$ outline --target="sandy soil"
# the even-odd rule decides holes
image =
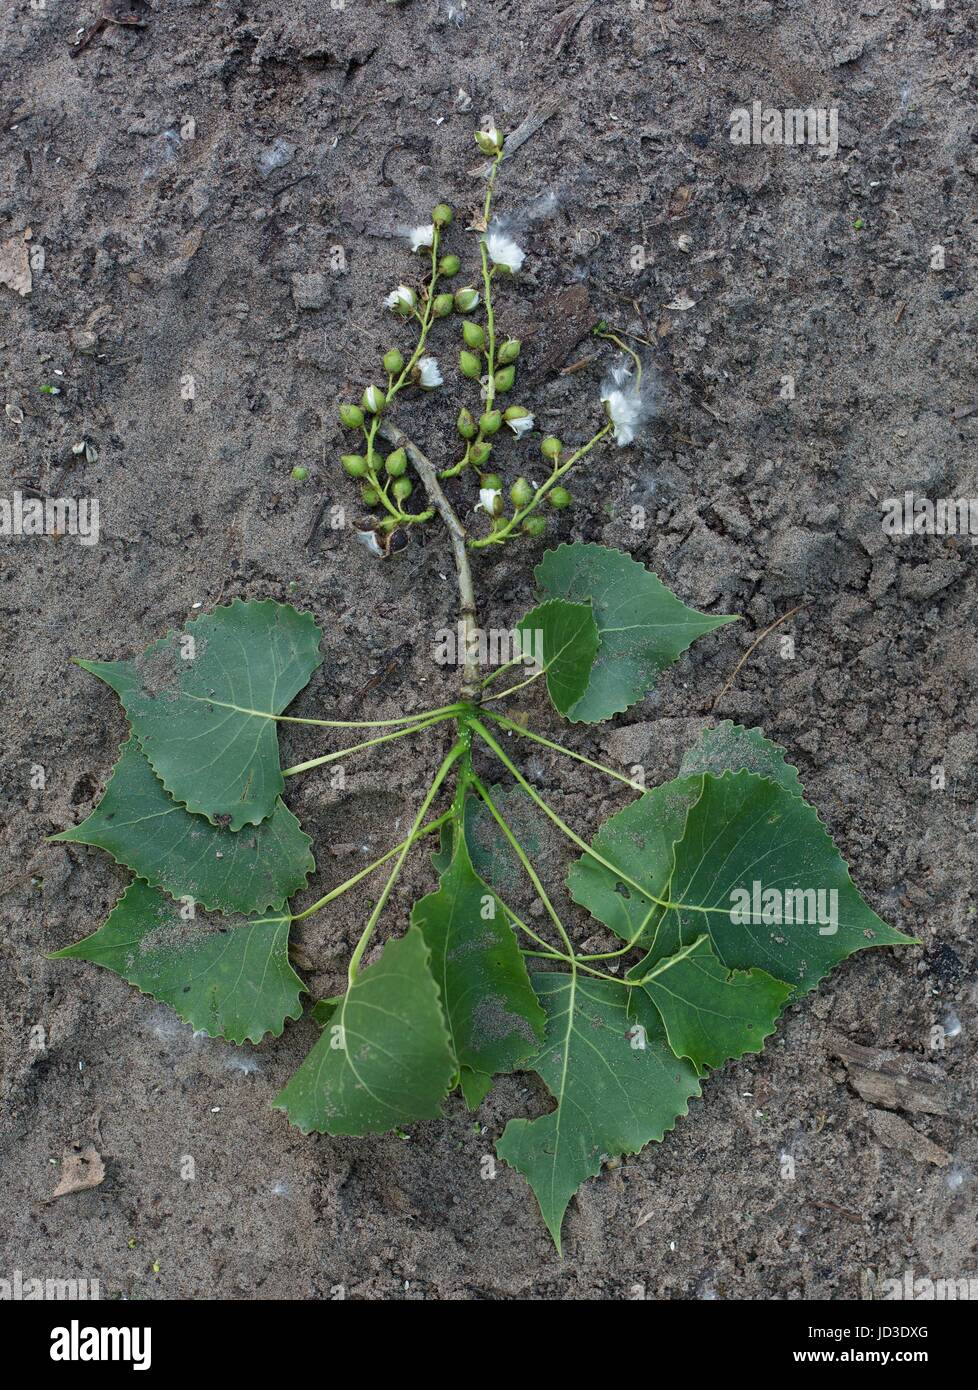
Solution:
[[[910,489],[933,497],[976,495],[973,361],[976,147],[974,56],[978,17],[961,3],[671,3],[439,0],[267,3],[154,2],[143,30],[109,26],[78,56],[69,46],[93,5],[8,5],[0,19],[0,244],[31,231],[32,293],[0,287],[2,489],[100,499],[102,540],[2,539],[3,717],[1,1274],[98,1277],[104,1296],[283,1298],[858,1298],[873,1275],[976,1273],[975,855],[978,839],[976,553],[967,537],[886,538],[878,500]],[[483,1182],[479,1164],[509,1116],[546,1105],[533,1077],[501,1079],[475,1124],[458,1099],[406,1139],[304,1139],[268,1104],[312,1042],[308,1019],[257,1050],[196,1038],[165,1009],[96,967],[43,959],[102,921],[128,878],[103,855],[43,838],[85,816],[98,796],[126,729],[115,699],[66,658],[128,656],[202,604],[269,595],[315,612],[326,633],[326,660],[294,711],[389,716],[453,692],[453,677],[431,662],[432,634],[454,619],[450,554],[441,533],[381,564],[330,522],[333,506],[357,507],[338,466],[333,401],[360,386],[393,330],[378,306],[406,265],[393,229],[445,198],[459,209],[457,238],[480,198],[471,131],[485,113],[508,129],[554,98],[558,110],[506,166],[499,207],[517,213],[553,189],[558,209],[526,230],[527,270],[501,304],[503,325],[528,338],[529,405],[567,440],[591,433],[600,363],[566,376],[559,369],[595,351],[561,315],[561,291],[588,295],[589,313],[651,338],[661,383],[660,414],[639,449],[598,453],[574,486],[579,502],[551,534],[619,546],[649,565],[689,604],[746,618],[700,642],[618,726],[571,732],[581,751],[667,779],[703,723],[728,716],[784,743],[873,908],[926,944],[853,958],[786,1019],[764,1054],[715,1075],[669,1140],[609,1169],[572,1202],[559,1261],[522,1177],[504,1166]],[[318,846],[317,894],[384,847],[415,803],[420,781],[406,759],[375,756],[350,768],[343,792],[312,776],[290,798]],[[730,144],[727,115],[751,102],[839,109],[839,152]],[[364,908],[348,897],[299,936],[296,954],[314,993],[337,987]],[[536,543],[478,562],[484,625],[509,626],[530,606]],[[622,803],[586,772],[531,758],[540,785],[585,828]],[[866,1099],[852,1044],[930,1084],[924,1109]],[[69,1144],[93,1142],[108,1170],[97,1189],[49,1201]],[[404,416],[445,461],[462,392],[453,385],[422,420],[418,406]],[[394,931],[432,874],[419,854],[388,917]],[[758,633],[797,604],[805,606],[758,648],[718,704],[715,697]],[[282,741],[293,761],[321,750],[322,739],[291,734]],[[537,696],[526,703],[544,733],[559,723]],[[648,508],[645,530],[628,525],[634,504]]]

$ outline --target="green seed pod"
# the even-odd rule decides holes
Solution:
[[[452,277],[458,273],[461,263],[459,257],[453,253],[449,253],[442,257],[438,263],[438,271],[440,275],[447,277]]]
[[[348,428],[358,428],[363,425],[364,415],[360,407],[351,403],[342,403],[339,408],[339,416],[341,424]]]
[[[527,506],[534,496],[534,490],[528,480],[521,475],[510,488],[510,497],[515,507],[519,509]]]
[[[432,309],[434,316],[439,318],[444,317],[452,313],[454,306],[454,299],[453,295],[449,293],[436,295],[432,305]]]
[[[465,320],[462,325],[462,333],[465,344],[471,349],[479,350],[485,346],[485,331],[481,325],[471,320]]]
[[[481,363],[479,358],[469,351],[464,350],[459,353],[459,366],[462,373],[466,378],[478,379],[481,373]]]
[[[407,457],[404,448],[398,448],[389,455],[385,462],[385,467],[388,474],[392,477],[396,478],[401,476],[406,472],[407,466]]]
[[[362,477],[367,473],[368,467],[366,459],[362,456],[354,454],[348,454],[341,456],[341,464],[349,476],[354,477]]]
[[[297,465],[291,471],[291,478],[297,482],[304,482],[308,480],[309,474],[309,470],[305,466]]]
[[[507,407],[503,414],[503,419],[507,422],[520,419],[525,418],[532,413],[524,407],[517,405],[512,405]]]
[[[502,149],[504,136],[494,127],[488,131],[479,130],[474,133],[475,140],[480,149],[484,154],[492,156],[496,154]]]
[[[475,420],[471,413],[468,409],[464,408],[460,411],[457,421],[457,429],[460,436],[468,441],[476,437],[477,431]]]
[[[480,418],[479,423],[479,428],[484,435],[493,435],[498,431],[502,423],[502,416],[501,412],[497,410],[484,413]]]
[[[368,507],[376,507],[379,502],[379,494],[376,488],[370,485],[366,485],[362,488],[361,495],[363,503]]]
[[[522,528],[525,533],[532,537],[540,537],[547,531],[547,522],[545,518],[533,515],[526,518],[522,524]]]
[[[453,214],[451,207],[444,203],[440,203],[433,208],[432,216],[432,220],[435,227],[442,228],[446,227],[452,222]]]
[[[558,510],[564,509],[571,505],[572,497],[568,490],[559,486],[552,489],[548,495],[548,499],[552,507]]]
[[[392,487],[392,491],[395,498],[398,502],[404,502],[410,497],[413,491],[413,485],[408,477],[398,477]]]
[[[480,301],[480,296],[474,288],[467,286],[457,291],[454,296],[455,308],[459,313],[471,313],[478,305]]]
[[[493,491],[501,491],[503,486],[502,478],[498,474],[490,473],[482,476],[480,480],[481,487]]]
[[[365,411],[376,414],[381,412],[386,404],[386,395],[378,386],[370,385],[365,389],[362,399],[362,404]]]
[[[512,366],[505,366],[494,374],[494,383],[495,389],[499,392],[505,392],[511,389],[515,380],[515,368]]]
[[[521,341],[514,338],[503,343],[500,347],[497,354],[497,359],[499,363],[505,365],[513,363],[517,360],[521,349]]]
[[[555,437],[551,436],[544,439],[541,444],[541,454],[547,459],[551,461],[555,461],[559,458],[563,448],[561,441]]]
[[[491,452],[491,446],[487,441],[483,440],[473,444],[469,452],[470,460],[477,468],[481,468],[489,459]]]
[[[404,364],[404,360],[400,351],[395,348],[387,352],[383,358],[383,365],[385,370],[389,375],[394,376],[399,375],[403,368]],[[361,419],[360,423],[362,423],[362,414]]]

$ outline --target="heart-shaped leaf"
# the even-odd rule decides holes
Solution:
[[[793,986],[796,996],[806,993],[839,962],[855,952],[870,947],[913,944],[912,939],[890,927],[876,915],[855,889],[844,860],[811,805],[768,779],[747,772],[725,773],[720,777],[704,774],[701,794],[689,811],[682,840],[675,847],[674,869],[668,887],[669,906],[660,919],[648,958],[651,964],[695,940],[706,929],[717,955],[728,968],[746,970],[757,967]]]
[[[845,863],[811,805],[770,779],[746,772],[680,778],[646,795],[602,826],[593,843],[606,864],[586,855],[572,868],[568,881],[575,899],[627,941],[641,928],[639,943],[650,948],[636,975],[708,933],[717,957],[729,969],[761,968],[803,995],[845,957],[867,947],[914,944],[911,939],[887,925],[869,908],[852,883]]]
[[[78,660],[78,664],[110,685],[118,693],[143,750],[169,794],[215,824],[235,830],[271,816],[284,786],[279,760],[276,715],[281,714],[323,659],[317,654],[321,633],[312,617],[275,601],[238,601],[191,620],[181,632],[171,631],[133,661],[95,662]]]
[[[193,905],[182,905],[138,879],[129,887],[101,928],[89,937],[54,954],[54,958],[87,959],[114,971],[149,995],[171,1006],[179,1017],[199,1031],[237,1043],[260,1040],[266,1033],[280,1035],[287,1019],[300,1017],[303,983],[288,962],[289,917],[285,916],[263,919],[194,916],[185,918]]]
[[[600,641],[597,627],[589,603],[571,603],[561,599],[553,599],[533,609],[516,625],[523,656],[531,657],[546,674],[545,679],[552,702],[559,712],[566,716],[583,696],[589,684]]]
[[[548,1016],[545,1042],[537,1057],[527,1064],[541,1076],[557,1103],[556,1110],[539,1118],[510,1120],[496,1146],[497,1154],[527,1177],[559,1252],[561,1223],[570,1199],[582,1182],[598,1173],[605,1158],[638,1151],[651,1140],[660,1140],[688,1110],[688,1100],[701,1092],[695,1070],[670,1051],[660,1020],[646,997],[637,1001],[637,1022],[627,1016],[624,990],[620,984],[561,973],[538,973],[531,980]]]
[[[765,1039],[774,1031],[778,1015],[793,991],[792,986],[774,978],[762,970],[730,971],[717,959],[706,934],[675,954],[652,967],[641,985],[661,1017],[672,1052],[690,1060],[700,1075],[730,1059],[763,1049]],[[635,967],[634,978],[642,978],[641,967]]]
[[[585,854],[570,869],[567,881],[572,898],[624,940],[648,947],[663,911],[655,899],[663,899],[673,871],[673,845],[683,837],[688,811],[702,793],[701,773],[748,770],[772,779],[792,794],[802,794],[798,771],[786,762],[784,750],[758,732],[725,721],[704,732],[682,760],[679,778],[654,788],[603,823],[592,841],[593,847],[605,860],[619,867],[629,882],[614,876],[594,858]],[[643,884],[647,893],[640,893],[635,884]]]
[[[317,1131],[337,1135],[379,1133],[420,1120],[436,1118],[458,1071],[441,1008],[438,988],[430,968],[430,953],[420,930],[413,928],[402,938],[388,942],[378,960],[362,970],[325,1025],[323,1033],[275,1102],[303,1132]]]
[[[796,768],[787,762],[784,750],[756,729],[748,729],[728,721],[703,731],[696,743],[682,758],[679,773],[679,779],[705,772],[719,776],[725,771],[748,771],[771,779],[792,794],[803,795],[804,790]]]
[[[539,1047],[544,1027],[544,1014],[536,999],[512,928],[501,902],[472,867],[464,834],[456,836],[451,864],[442,873],[438,890],[418,901],[412,909],[411,922],[420,930],[431,953],[431,968],[438,985],[456,1059],[463,1068],[489,1075],[511,1071]],[[465,1078],[474,1093],[478,1084]]]
[[[602,861],[586,853],[570,867],[566,880],[572,898],[623,940],[649,947],[662,914],[673,866],[673,846],[682,836],[688,811],[701,793],[702,777],[682,778],[652,789],[603,823],[594,836],[591,845]],[[607,865],[616,866],[614,874]]]
[[[534,575],[545,599],[563,598],[574,604],[590,604],[600,643],[585,692],[564,711],[575,722],[600,722],[631,707],[651,689],[658,675],[698,637],[726,623],[737,621],[736,616],[711,616],[687,607],[650,571],[627,555],[598,544],[565,544],[545,554]]]
[[[170,797],[132,735],[126,743],[102,797],[92,814],[82,823],[49,838],[55,842],[85,843],[102,848],[140,877],[177,898],[190,897],[207,910],[249,914],[281,907],[316,868],[310,849],[311,841],[287,807],[279,799],[271,816],[260,825],[236,832],[213,825]]]

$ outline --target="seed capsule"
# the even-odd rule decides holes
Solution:
[[[366,459],[362,456],[354,454],[341,455],[341,464],[349,476],[354,477],[363,477],[368,471],[368,465]]]
[[[387,352],[383,358],[383,365],[385,370],[389,375],[394,376],[399,375],[403,368],[404,364],[404,360],[400,351],[395,348]],[[363,418],[361,413],[361,423]]]
[[[392,487],[392,492],[396,500],[400,502],[406,501],[411,495],[413,491],[413,485],[407,477],[398,477]]]
[[[503,343],[500,347],[497,354],[497,360],[504,365],[510,364],[515,362],[520,354],[521,346],[520,340],[512,339]]]
[[[474,438],[477,433],[477,427],[474,418],[468,409],[464,408],[460,411],[457,421],[457,430],[461,437],[468,440]]]
[[[510,490],[510,498],[516,508],[522,508],[528,505],[534,495],[534,490],[528,480],[521,476],[515,481]]]
[[[445,317],[453,311],[454,305],[454,297],[450,292],[436,296],[433,302],[432,307],[433,314],[438,318]]]
[[[480,301],[480,296],[474,288],[467,286],[457,291],[454,296],[455,308],[459,313],[471,313],[478,305]]]
[[[501,412],[497,410],[493,410],[482,415],[479,421],[479,427],[484,435],[493,435],[498,431],[502,423],[502,416]]]
[[[515,368],[512,366],[505,366],[496,372],[493,379],[495,388],[498,392],[505,392],[511,389],[515,380]]]
[[[498,153],[503,148],[504,137],[497,128],[493,127],[489,131],[481,130],[475,132],[474,137],[480,149],[484,154],[492,156]]]
[[[551,436],[544,439],[541,444],[541,453],[547,459],[551,461],[555,461],[559,458],[563,448],[561,441],[555,437]]]
[[[370,385],[365,389],[362,399],[363,409],[371,413],[378,414],[384,409],[386,403],[386,395],[378,386]]]
[[[571,505],[572,497],[567,489],[558,486],[552,489],[548,496],[551,506],[558,510],[564,509]]]
[[[458,273],[461,263],[459,257],[453,253],[449,253],[442,257],[438,263],[438,271],[440,275],[447,277],[452,277]]]
[[[358,428],[362,426],[364,419],[363,410],[358,406],[351,403],[342,403],[339,408],[339,416],[341,424],[348,428]]]
[[[392,477],[397,478],[402,476],[406,472],[407,466],[407,458],[404,448],[399,448],[390,454],[385,461],[385,467],[388,474]]]
[[[523,531],[531,537],[538,537],[543,535],[547,529],[547,522],[545,518],[534,515],[525,519],[522,525]]]
[[[464,350],[459,353],[459,366],[462,373],[465,377],[473,379],[478,379],[481,373],[481,363],[479,358],[469,351]]]
[[[452,222],[453,214],[451,207],[444,203],[440,203],[433,208],[432,219],[434,226],[441,228],[447,227]]]
[[[466,320],[462,326],[462,334],[467,347],[478,350],[483,348],[485,344],[485,332],[481,325],[470,320]]]

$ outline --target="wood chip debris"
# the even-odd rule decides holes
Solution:
[[[950,1111],[950,1102],[936,1068],[930,1068],[931,1076],[924,1075],[924,1065],[915,1059],[855,1044],[838,1034],[830,1034],[827,1039],[828,1050],[844,1062],[850,1083],[860,1098],[874,1107],[920,1114],[947,1115]]]
[[[0,243],[0,285],[5,285],[23,298],[32,292],[32,278],[27,240],[31,236],[29,232],[15,235]]]
[[[882,1145],[904,1151],[917,1161],[944,1167],[951,1165],[951,1157],[939,1146],[891,1111],[879,1109],[869,1109],[868,1114],[869,1127]]]
[[[89,1190],[101,1184],[106,1176],[105,1166],[102,1158],[92,1143],[83,1144],[75,1142],[65,1148],[62,1159],[60,1180],[51,1195],[50,1201],[77,1192]]]

